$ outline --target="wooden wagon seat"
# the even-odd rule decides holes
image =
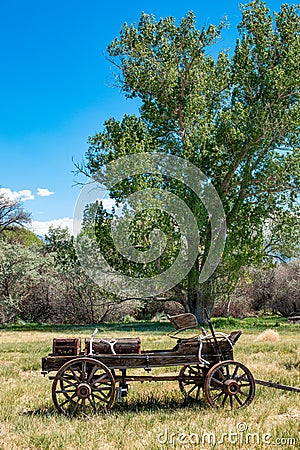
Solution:
[[[175,338],[179,339],[179,332],[190,329],[198,329],[198,323],[197,319],[195,315],[191,313],[183,313],[176,315],[172,316],[168,315],[167,316],[171,323],[176,327],[177,331],[169,333],[169,337]],[[233,346],[242,334],[242,330],[238,330],[230,333],[227,337]],[[193,336],[192,338],[185,338],[179,340],[188,340],[193,339],[197,336]],[[201,332],[205,335],[205,331],[202,327]]]

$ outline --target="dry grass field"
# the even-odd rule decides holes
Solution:
[[[69,418],[59,415],[54,408],[51,399],[51,381],[40,374],[42,357],[51,352],[52,338],[64,336],[89,336],[94,329],[90,327],[70,327],[17,326],[0,329],[0,377],[1,381],[0,400],[0,450],[42,449],[47,450],[94,450],[141,449],[145,450],[168,449],[277,449],[300,448],[300,394],[286,392],[258,386],[254,400],[248,408],[231,412],[211,409],[204,400],[196,404],[184,399],[176,382],[162,383],[132,383],[127,400],[115,405],[111,411],[87,418],[83,417]],[[267,319],[258,323],[253,320],[246,322],[219,320],[214,321],[218,330],[229,331],[243,327],[243,334],[235,348],[235,359],[249,367],[255,378],[278,381],[285,384],[300,386],[300,326],[286,324],[284,320]],[[165,335],[172,328],[169,324],[150,322],[99,326],[102,337],[124,337],[141,336],[143,349],[156,349],[171,348],[175,342]],[[268,339],[268,334],[257,340],[256,335],[275,326],[279,339]],[[159,369],[160,373],[175,371],[170,369]]]

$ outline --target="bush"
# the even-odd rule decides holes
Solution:
[[[286,317],[293,313],[293,312],[300,311],[300,261],[296,260],[285,264],[281,264],[272,269],[253,273],[255,276],[252,286],[252,306],[254,310],[259,311],[259,310],[270,311],[274,313],[279,313]]]

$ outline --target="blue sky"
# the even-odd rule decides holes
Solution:
[[[1,58],[0,87],[0,186],[7,195],[24,200],[24,208],[32,213],[34,228],[40,235],[45,232],[50,223],[70,225],[76,201],[81,188],[75,185],[73,160],[81,162],[87,149],[87,137],[102,129],[103,122],[111,116],[119,119],[126,113],[138,112],[137,102],[125,99],[118,89],[112,87],[113,80],[110,64],[104,57],[105,48],[118,34],[123,23],[138,22],[141,12],[152,13],[158,18],[172,15],[179,20],[190,10],[195,11],[198,27],[218,22],[226,14],[231,27],[224,31],[220,46],[227,49],[234,48],[236,36],[236,26],[240,18],[239,1],[212,1],[138,0],[103,2],[99,0],[63,0],[10,0],[0,4],[0,44]],[[279,10],[281,1],[273,0],[266,3],[272,10]]]

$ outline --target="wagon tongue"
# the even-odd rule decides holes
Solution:
[[[277,389],[288,391],[300,392],[300,388],[284,385],[283,384],[270,381],[255,379],[255,383],[261,385]]]

